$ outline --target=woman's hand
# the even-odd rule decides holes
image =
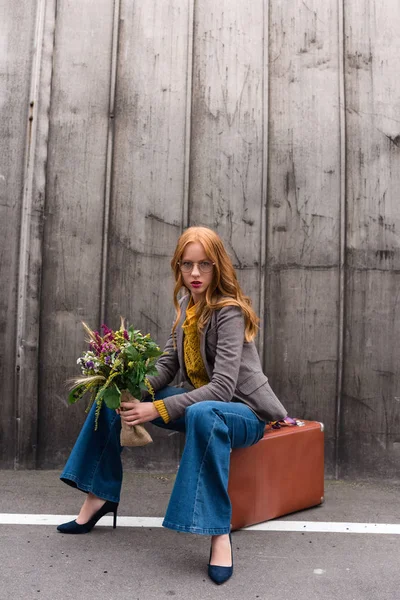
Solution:
[[[160,416],[152,402],[135,403],[131,402],[121,402],[121,409],[117,409],[117,411],[120,415],[122,420],[128,425],[132,426],[151,421]]]

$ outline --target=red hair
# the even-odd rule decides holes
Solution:
[[[208,258],[214,263],[213,276],[212,280],[206,291],[204,300],[198,302],[197,315],[200,332],[211,316],[213,311],[228,306],[237,306],[242,310],[245,321],[245,340],[248,342],[253,340],[257,333],[259,320],[252,307],[250,298],[244,295],[239,284],[234,267],[221,239],[216,232],[206,227],[194,226],[185,230],[178,240],[174,255],[171,261],[171,266],[174,272],[175,280],[174,295],[173,299],[177,314],[173,327],[173,333],[179,321],[181,311],[178,300],[178,294],[184,284],[179,264],[187,245],[193,242],[201,243]]]

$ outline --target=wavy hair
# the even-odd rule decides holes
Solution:
[[[237,306],[242,310],[245,321],[245,339],[248,343],[253,340],[257,333],[259,320],[252,307],[250,298],[244,295],[239,284],[234,267],[221,239],[216,232],[206,227],[194,226],[185,230],[178,240],[174,255],[171,261],[171,265],[175,278],[175,283],[173,299],[176,310],[176,317],[172,330],[174,334],[181,315],[181,311],[178,300],[178,295],[181,289],[185,287],[179,265],[187,245],[193,242],[201,243],[208,258],[214,263],[213,276],[212,280],[206,291],[204,299],[198,303],[197,311],[199,332],[201,331],[210,318],[213,311],[220,309],[226,306]]]

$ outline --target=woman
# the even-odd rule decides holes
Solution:
[[[254,342],[258,320],[247,297],[243,295],[232,264],[220,238],[214,231],[204,227],[190,227],[180,236],[171,264],[175,277],[174,302],[176,309],[176,318],[163,355],[157,362],[158,375],[149,379],[157,395],[155,402],[122,403],[123,411],[112,411],[103,406],[100,415],[98,432],[93,432],[94,408],[90,412],[61,477],[63,481],[89,493],[76,520],[59,526],[58,530],[64,533],[88,533],[103,514],[114,512],[114,526],[122,479],[119,437],[121,419],[131,425],[150,422],[163,427],[186,432],[186,443],[163,525],[175,530],[212,536],[208,575],[218,584],[228,580],[234,570],[230,533],[231,506],[227,490],[231,448],[251,446],[262,438],[266,421],[283,419],[287,412],[272,391],[262,370]],[[181,387],[168,387],[179,371],[185,380]],[[177,296],[183,287],[188,293],[178,302]]]

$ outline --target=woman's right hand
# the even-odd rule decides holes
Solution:
[[[137,401],[135,402],[122,402],[120,409],[117,409],[118,414],[120,414],[122,420],[128,425],[132,426],[151,421],[158,417],[160,415],[152,402],[141,402]]]
[[[116,413],[120,415],[124,414],[123,413],[132,409],[136,406],[139,401],[140,400],[135,399],[135,402],[125,402],[121,403],[121,407],[116,409]],[[123,405],[123,409],[122,407]]]

